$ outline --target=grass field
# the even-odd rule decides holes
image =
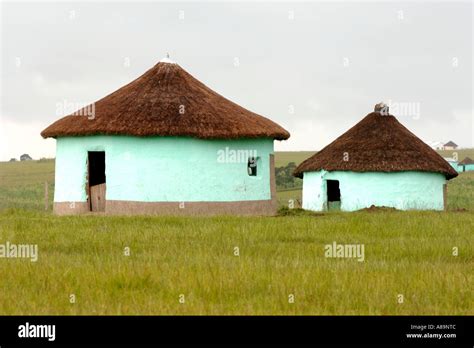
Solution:
[[[297,151],[293,152],[275,152],[275,167],[286,166],[290,162],[295,162],[297,165],[317,152],[313,151]],[[441,150],[437,152],[444,157],[451,157],[458,156],[459,161],[463,160],[465,157],[469,157],[474,160],[474,149],[461,149],[457,150]]]
[[[50,198],[52,202],[54,161],[20,163],[0,163],[0,243],[37,244],[39,251],[38,260],[0,258],[0,314],[338,314],[474,314],[473,282],[474,256],[474,173],[465,173],[450,182],[448,187],[450,204],[448,212],[405,212],[389,211],[313,214],[295,209],[285,210],[277,217],[122,217],[94,216],[58,217],[44,211],[44,182],[49,180]],[[353,259],[326,258],[324,246],[332,243],[364,245],[365,255],[363,263]],[[277,192],[282,206],[302,194],[299,190]],[[458,248],[458,256],[453,255],[453,248]],[[70,302],[71,294],[75,295],[75,303]]]
[[[466,157],[471,157],[469,158],[474,159],[474,149],[460,149],[458,150],[443,150],[437,151],[444,157],[449,157],[453,158],[453,157],[457,156],[458,160],[461,161]]]

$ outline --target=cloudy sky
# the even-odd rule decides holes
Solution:
[[[392,113],[406,126],[425,141],[454,141],[464,147],[474,147],[473,76],[473,6],[471,2],[351,2],[215,2],[199,1],[191,3],[167,2],[90,2],[85,3],[65,2],[2,2],[1,7],[0,161],[28,153],[34,157],[55,157],[55,140],[42,140],[39,134],[45,127],[71,110],[74,106],[94,102],[141,75],[169,52],[170,56],[187,71],[217,92],[251,110],[272,119],[291,132],[289,141],[276,143],[276,150],[318,150],[348,129],[373,109],[375,103],[382,101],[390,104]]]

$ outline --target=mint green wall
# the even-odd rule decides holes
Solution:
[[[420,172],[394,172],[390,173],[376,172],[364,172],[366,173],[339,171],[333,172],[319,171],[317,172],[305,172],[303,180],[303,208],[316,211],[326,210],[327,193],[325,180],[339,180],[341,199],[341,211],[353,211],[369,207],[372,205],[379,206],[394,207],[401,210],[417,209],[424,210],[444,210],[443,193],[443,185],[446,181],[444,175],[438,173]]]
[[[452,169],[454,169],[458,172],[462,170],[463,169],[459,166],[458,162],[450,161],[447,162],[454,168]]]
[[[269,155],[273,153],[273,139],[208,140],[180,137],[149,137],[113,136],[89,136],[85,137],[65,137],[57,139],[55,196],[55,202],[83,202],[87,199],[85,190],[87,170],[87,151],[106,151],[106,199],[149,202],[233,201],[250,200],[271,200]],[[247,160],[240,163],[218,163],[218,151],[227,147],[231,150],[256,150],[259,158],[256,178],[247,175]]]
[[[458,170],[459,172],[474,171],[474,164],[467,164],[465,165],[459,165],[459,170]]]

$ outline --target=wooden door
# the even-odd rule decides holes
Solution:
[[[90,193],[91,211],[103,212],[105,211],[106,195],[106,185],[105,183],[93,186],[90,187]]]

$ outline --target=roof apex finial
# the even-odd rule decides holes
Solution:
[[[383,102],[380,102],[376,104],[374,108],[374,112],[377,112],[384,116],[389,115],[389,106]]]
[[[166,53],[166,56],[158,62],[161,63],[177,64],[175,62],[170,59],[170,57],[169,53]]]

